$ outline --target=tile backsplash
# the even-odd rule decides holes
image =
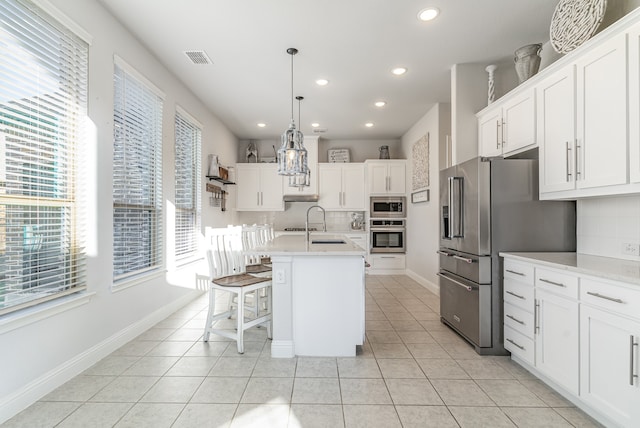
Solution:
[[[626,196],[577,200],[577,252],[586,254],[640,261],[640,196]]]

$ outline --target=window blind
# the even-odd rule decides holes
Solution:
[[[195,255],[198,250],[198,235],[200,231],[201,213],[200,179],[201,175],[201,129],[186,113],[178,109],[175,119],[175,252],[176,261]]]
[[[114,146],[113,169],[113,235],[114,277],[116,281],[160,267],[162,263],[162,119],[162,98],[147,84],[139,79],[117,62],[115,66],[114,79]]]
[[[0,121],[0,315],[85,289],[85,257],[82,246],[84,232],[78,219],[78,202],[81,198],[76,188],[77,150],[87,106],[88,44],[30,2],[17,0],[3,0],[0,4]]]

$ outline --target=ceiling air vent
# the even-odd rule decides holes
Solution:
[[[319,134],[321,133],[325,133],[327,132],[327,128],[314,128],[313,131],[313,133]]]
[[[192,50],[190,51],[184,51],[185,55],[191,60],[193,64],[200,65],[205,65],[212,64],[212,62],[205,52],[201,50]]]

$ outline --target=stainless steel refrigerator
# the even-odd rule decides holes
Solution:
[[[440,260],[440,303],[441,321],[452,328],[473,345],[478,353],[484,355],[508,355],[503,346],[503,277],[502,260],[497,254],[502,251],[576,251],[576,218],[575,201],[538,201],[538,161],[529,159],[496,159],[476,158],[440,171],[440,247],[438,252]]]

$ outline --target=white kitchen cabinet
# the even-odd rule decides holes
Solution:
[[[491,157],[498,156],[508,156],[527,148],[533,148],[536,144],[536,126],[535,93],[533,87],[514,94],[503,101],[499,101],[496,106],[484,112],[478,117],[479,135],[479,152],[481,156]]]
[[[588,305],[582,305],[580,317],[581,341],[580,347],[581,363],[581,379],[580,396],[584,401],[610,418],[622,427],[636,427],[640,418],[640,380],[637,376],[640,369],[638,343],[640,339],[640,321],[634,320]]]
[[[367,233],[362,232],[360,233],[345,233],[345,236],[351,240],[357,245],[361,248],[366,251],[368,251],[367,242]]]
[[[543,373],[574,394],[578,395],[579,367],[579,328],[578,305],[577,300],[536,288],[536,307],[535,366]]]
[[[377,270],[381,273],[395,271],[404,271],[406,264],[406,258],[404,254],[371,254],[369,258],[371,266],[371,273],[375,274]]]
[[[277,164],[236,164],[236,176],[237,192],[236,209],[239,211],[284,211],[283,192],[283,177],[277,174]]]
[[[318,194],[319,185],[318,184],[318,147],[319,137],[315,136],[311,137],[304,136],[304,146],[307,151],[307,162],[309,170],[309,186],[300,186],[290,185],[290,181],[290,177],[283,177],[283,189],[284,195],[292,195],[296,196],[307,195],[314,195]]]
[[[628,62],[629,68],[629,156],[630,180],[633,183],[640,183],[640,24],[636,24],[628,30],[629,52]]]
[[[365,173],[364,164],[360,163],[324,163],[319,165],[319,204],[328,210],[341,211],[362,211],[366,210],[365,194]]]
[[[364,163],[367,165],[367,178],[369,193],[371,195],[405,195],[406,191],[406,160],[368,160]]]
[[[535,349],[534,336],[535,332],[534,299],[534,268],[530,265],[505,259],[504,266],[503,298],[504,302],[504,347],[514,355],[531,365],[535,365]]]
[[[621,34],[583,54],[576,63],[577,101],[576,155],[576,176],[578,189],[623,184],[627,183],[627,98],[628,94],[627,75],[626,34]]]

